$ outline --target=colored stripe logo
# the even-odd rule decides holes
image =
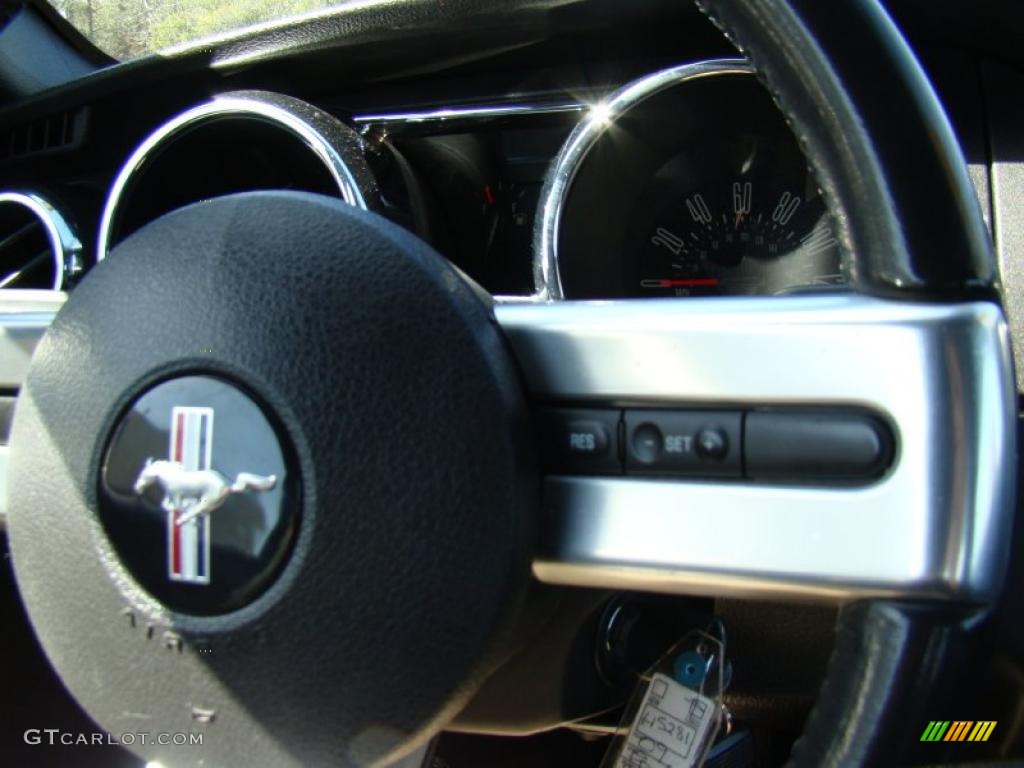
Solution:
[[[167,516],[169,578],[174,581],[199,584],[209,584],[210,534],[210,521],[208,515],[202,515],[179,526],[178,519],[188,510],[175,508]],[[172,409],[169,458],[187,471],[207,470],[212,468],[212,449],[213,409],[208,407],[191,407],[177,406]]]
[[[988,740],[995,728],[997,721],[930,721],[919,741],[973,741],[982,742]]]

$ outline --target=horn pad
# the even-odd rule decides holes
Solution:
[[[73,292],[38,349],[21,395],[12,434],[9,533],[16,574],[32,622],[54,666],[85,709],[110,733],[201,733],[204,746],[134,742],[133,751],[164,764],[365,765],[401,756],[443,726],[508,652],[527,588],[539,486],[527,414],[518,376],[486,298],[428,246],[382,218],[328,198],[301,193],[263,192],[221,198],[172,212],[123,241]],[[267,529],[266,505],[280,513],[282,539],[256,583],[227,581],[220,596],[188,601],[228,577],[232,525],[242,537]],[[192,522],[207,521],[213,545],[205,584],[199,563],[178,563],[189,578],[174,580],[168,536],[174,536],[173,515],[217,495],[216,508]],[[141,444],[121,440],[141,419],[156,428]]]

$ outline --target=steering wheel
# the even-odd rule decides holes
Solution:
[[[819,701],[792,756],[795,765],[870,765],[908,760],[926,720],[950,716],[943,703],[968,673],[978,623],[999,595],[1007,560],[1015,471],[1015,398],[1005,323],[997,300],[994,258],[955,140],[929,84],[880,5],[864,0],[705,0],[703,7],[744,52],[793,126],[833,211],[853,293],[844,296],[672,301],[565,302],[543,294],[534,302],[496,303],[424,243],[380,217],[316,195],[279,192],[248,193],[188,206],[156,220],[120,244],[72,293],[38,348],[20,396],[12,433],[9,536],[19,586],[40,641],[71,692],[102,727],[115,734],[155,731],[201,733],[204,746],[135,741],[136,753],[169,765],[385,765],[408,755],[444,727],[518,645],[535,617],[532,581],[687,593],[825,597],[844,601],[836,649]],[[862,489],[540,476],[532,402],[859,406],[884,414],[898,442],[886,479]],[[219,500],[233,494],[246,501],[242,521],[228,532],[216,525]],[[183,522],[179,508],[187,496],[206,503],[207,514]]]

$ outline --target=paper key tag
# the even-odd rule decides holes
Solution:
[[[656,673],[652,677],[621,751],[612,768],[691,768],[701,761],[708,745],[713,725],[716,731],[721,710],[716,701],[678,683],[668,675]]]

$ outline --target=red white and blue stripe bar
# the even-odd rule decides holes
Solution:
[[[167,521],[168,541],[168,569],[170,580],[198,584],[208,584],[210,579],[210,521],[208,515],[202,515],[178,526],[178,519],[187,510],[175,509],[168,513]],[[213,409],[208,407],[195,407],[177,406],[172,409],[169,457],[187,471],[206,470],[211,469],[213,426]]]

